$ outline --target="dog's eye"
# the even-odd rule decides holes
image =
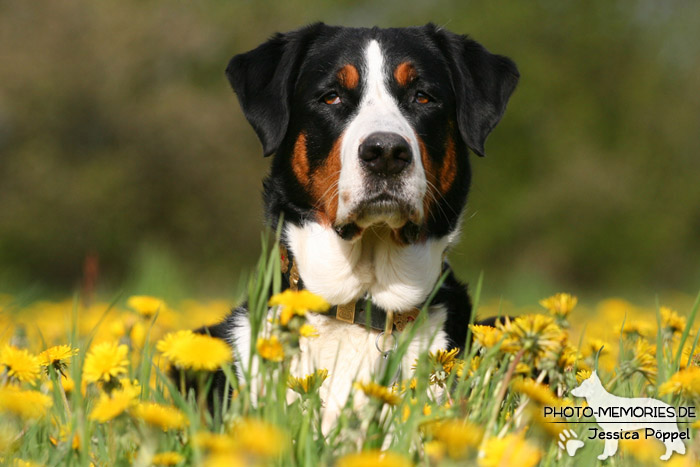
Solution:
[[[419,104],[426,104],[430,102],[431,102],[431,98],[426,94],[422,92],[419,91],[415,94],[414,101],[415,102]]]
[[[328,105],[336,105],[341,103],[341,101],[340,97],[337,93],[333,92],[330,92],[322,97],[323,102]]]

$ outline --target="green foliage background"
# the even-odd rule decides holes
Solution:
[[[695,291],[700,278],[700,4],[692,1],[448,1],[222,1],[175,2],[171,1],[0,0],[0,289],[62,290],[79,282],[85,256],[98,254],[102,288],[132,282],[142,288],[151,275],[182,293],[222,293],[258,258],[262,206],[259,193],[268,164],[222,73],[231,56],[256,46],[274,32],[292,29],[315,20],[354,26],[404,26],[433,22],[475,38],[492,50],[515,59],[523,76],[504,118],[487,143],[487,158],[473,158],[474,180],[461,242],[450,257],[461,276],[472,283],[482,269],[486,274],[485,294],[531,299],[565,288],[602,295],[610,292],[643,294],[672,289]]]

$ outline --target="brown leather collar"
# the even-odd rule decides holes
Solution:
[[[393,324],[390,330],[402,331],[417,318],[420,312],[420,308],[414,307],[408,310],[391,313],[373,304],[367,299],[360,299],[344,304],[332,306],[325,315],[333,317],[338,320],[351,324],[356,324],[380,331],[387,331],[387,317]],[[297,265],[284,245],[280,245],[281,272],[288,280],[289,288],[294,291],[299,290],[300,277]]]

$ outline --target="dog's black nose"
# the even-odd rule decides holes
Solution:
[[[410,165],[412,159],[412,155],[410,147],[406,139],[396,133],[382,132],[376,132],[371,134],[360,144],[359,151],[359,156],[363,166],[373,173],[377,175],[385,177],[397,175]]]

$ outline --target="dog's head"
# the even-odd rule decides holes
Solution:
[[[432,26],[393,29],[332,27],[319,23],[284,34],[279,34],[250,52],[234,56],[226,71],[247,118],[261,140],[265,157],[274,154],[271,172],[265,183],[267,216],[274,225],[282,212],[288,221],[299,223],[311,220],[335,229],[344,239],[353,239],[370,225],[385,224],[394,230],[397,242],[410,243],[421,238],[443,236],[455,230],[467,196],[471,175],[467,157],[469,149],[483,156],[485,139],[501,118],[519,76],[513,61],[491,53],[475,41]]]
[[[579,386],[575,388],[571,389],[570,393],[574,396],[584,398],[589,397],[601,392],[600,389],[602,389],[602,384],[598,376],[596,371],[593,371],[591,375],[587,379],[583,380]]]

